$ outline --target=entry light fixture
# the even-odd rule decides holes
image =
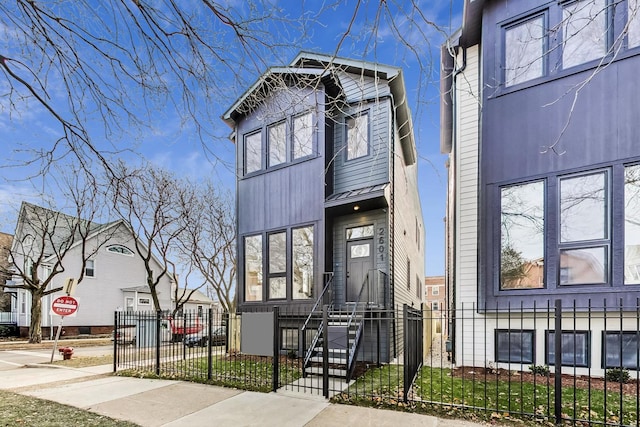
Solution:
[[[359,205],[354,205],[353,209],[355,210],[353,211],[357,211],[361,208],[360,207]]]

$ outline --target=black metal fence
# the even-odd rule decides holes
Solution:
[[[222,312],[186,313],[174,319],[161,313],[116,313],[116,338],[114,342],[114,370],[133,370],[139,373],[266,391],[285,390],[322,395],[340,402],[356,403],[424,412],[474,412],[485,419],[526,418],[558,423],[567,421],[583,425],[639,425],[640,399],[640,304],[633,306],[612,305],[564,307],[551,303],[543,307],[479,307],[473,303],[454,310],[438,310],[397,307],[391,310],[363,309],[360,344],[354,346],[337,312],[326,305],[321,316],[308,319],[308,313],[291,307],[228,316]],[[342,355],[357,347],[355,368],[348,382]],[[327,332],[327,338],[314,339],[319,329]],[[312,353],[308,364],[304,364],[305,356]]]

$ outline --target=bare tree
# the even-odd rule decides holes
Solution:
[[[285,63],[300,49],[315,49],[326,40],[328,29],[335,44],[329,50],[337,55],[354,57],[356,51],[363,59],[394,63],[416,62],[421,73],[417,99],[424,103],[424,85],[434,81],[438,67],[434,67],[431,46],[438,46],[446,34],[436,22],[442,10],[426,10],[419,0],[370,2],[338,0],[318,3],[306,2],[286,10],[274,0],[249,0],[244,2],[149,0],[109,0],[97,4],[90,2],[12,0],[0,3],[0,28],[7,42],[0,52],[1,99],[5,101],[1,107],[14,116],[26,111],[43,111],[57,124],[56,136],[39,147],[30,147],[11,158],[13,163],[37,168],[37,173],[47,173],[52,162],[70,155],[90,173],[97,162],[113,174],[111,155],[134,149],[129,134],[134,127],[146,131],[150,127],[164,125],[164,117],[175,117],[177,122],[190,128],[190,134],[201,136],[203,150],[216,160],[220,160],[207,144],[212,136],[223,137],[227,134],[212,117],[219,117],[222,108],[234,100],[271,65]],[[346,27],[335,25],[336,16],[346,23]]]
[[[210,180],[199,187],[197,192],[198,196],[190,210],[191,220],[181,239],[181,250],[190,263],[197,271],[208,285],[208,289],[219,302],[224,310],[230,312],[235,311],[236,301],[235,289],[237,268],[235,247],[236,242],[235,212],[233,199],[229,193],[219,190]]]
[[[181,181],[167,171],[148,165],[138,169],[134,169],[122,163],[114,167],[119,178],[111,178],[110,193],[115,210],[132,228],[135,252],[144,265],[146,273],[146,283],[149,288],[156,310],[162,309],[158,296],[158,289],[163,279],[175,283],[176,279],[171,260],[178,255],[179,238],[189,226],[191,219],[190,211],[196,199],[193,189],[186,181]]]
[[[72,204],[69,214],[23,202],[19,214],[12,246],[8,249],[9,265],[0,265],[0,274],[13,277],[13,281],[3,286],[9,289],[25,289],[30,293],[31,299],[29,343],[41,343],[42,297],[60,291],[62,287],[54,287],[53,282],[56,277],[65,272],[76,277],[79,284],[83,280],[87,261],[107,242],[118,227],[113,227],[107,232],[103,232],[103,227],[95,221],[103,205],[97,199],[97,193],[95,187],[85,186],[79,172],[63,175],[61,189]],[[78,271],[67,271],[67,267],[73,258],[75,266],[80,259]]]

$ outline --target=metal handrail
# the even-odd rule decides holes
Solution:
[[[306,329],[310,321],[317,309],[320,303],[323,299],[325,294],[332,285],[334,276],[332,272],[324,273],[328,278],[322,292],[321,293],[304,323],[301,329],[302,335],[303,343],[306,344]],[[303,363],[305,367],[312,356],[313,350],[315,347],[323,330],[323,326],[322,322],[321,322],[312,341],[312,342],[308,349],[305,350],[303,345],[303,351],[306,351],[305,356]]]

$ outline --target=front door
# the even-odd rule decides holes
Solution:
[[[362,286],[367,274],[373,267],[373,239],[363,239],[354,241],[347,241],[347,248],[346,279],[347,287],[346,302],[355,302],[357,299]],[[367,290],[364,289],[360,302],[368,300]]]

